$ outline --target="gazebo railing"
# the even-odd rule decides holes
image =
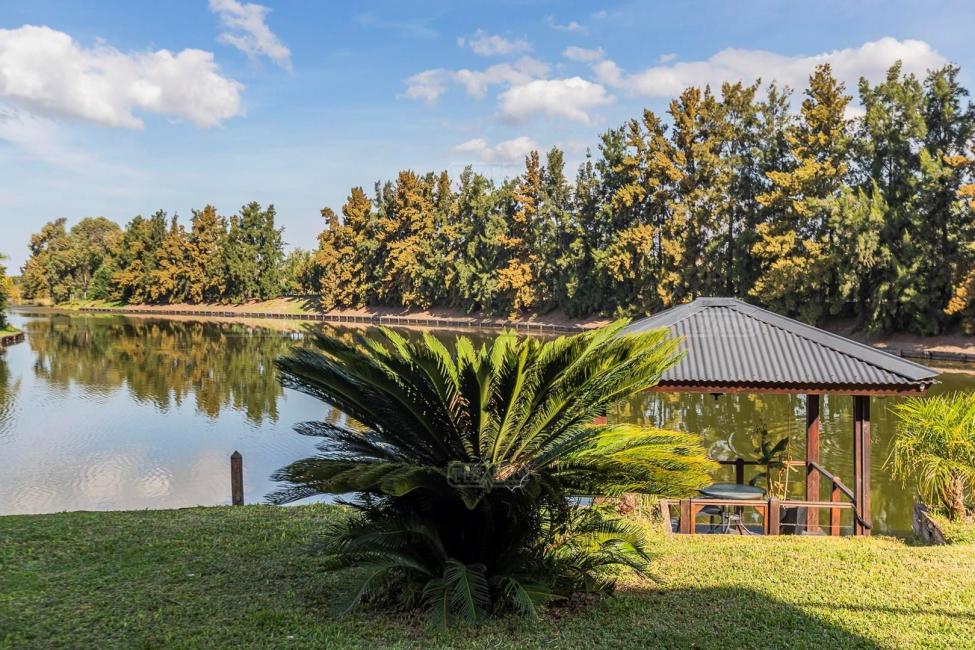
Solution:
[[[830,503],[834,504],[843,503],[842,496],[846,496],[849,500],[849,504],[853,506],[853,517],[863,528],[871,529],[871,525],[862,518],[856,506],[856,498],[854,492],[842,483],[840,479],[816,462],[810,461],[807,466],[809,471],[815,471],[831,485]],[[840,521],[838,506],[830,506],[830,535],[839,535]]]
[[[679,517],[678,532],[686,534],[696,534],[696,518],[704,507],[709,506],[744,508],[753,508],[762,514],[764,533],[768,535],[780,535],[783,508],[804,508],[815,511],[822,509],[830,511],[829,532],[830,536],[839,536],[841,531],[841,516],[843,510],[850,510],[855,522],[869,530],[871,525],[863,519],[858,510],[854,492],[836,476],[814,461],[783,461],[786,466],[804,467],[807,473],[815,472],[830,484],[830,501],[815,499],[718,499],[703,497],[695,497],[679,500]],[[718,460],[719,465],[735,467],[735,483],[745,484],[745,467],[765,464],[758,461],[737,458],[733,460]],[[671,501],[662,499],[660,505],[665,518],[669,523]]]

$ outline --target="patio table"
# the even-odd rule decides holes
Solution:
[[[762,499],[765,495],[764,490],[750,485],[731,483],[716,483],[700,490],[702,495],[716,499],[740,499],[744,500],[755,499]],[[741,508],[736,506],[734,515],[723,516],[724,521],[723,532],[728,534],[733,526],[741,534],[752,534],[743,524],[741,520]]]

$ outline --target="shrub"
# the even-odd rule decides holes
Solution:
[[[467,337],[457,337],[453,352],[430,334],[412,342],[387,329],[374,338],[359,336],[352,345],[323,335],[314,338],[314,349],[300,348],[278,363],[284,385],[322,399],[348,416],[342,420],[299,424],[299,432],[323,438],[318,456],[295,462],[274,476],[287,484],[269,498],[280,504],[317,494],[354,495],[355,517],[328,531],[321,545],[329,569],[361,568],[361,582],[345,604],[345,611],[368,599],[426,609],[440,626],[459,618],[474,622],[499,611],[513,611],[534,617],[540,604],[582,592],[611,592],[619,566],[641,571],[648,560],[639,526],[577,498],[638,492],[682,497],[708,482],[713,465],[706,457],[697,436],[630,424],[598,425],[592,421],[614,403],[656,384],[662,372],[678,361],[677,343],[659,332],[622,337],[619,323],[598,331],[543,342],[506,332],[478,349]]]
[[[899,421],[891,452],[887,462],[894,476],[907,483],[913,481],[921,497],[929,504],[943,507],[952,519],[964,517],[966,510],[966,497],[975,485],[975,394],[956,394],[907,399],[893,407]]]

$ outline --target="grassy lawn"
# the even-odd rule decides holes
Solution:
[[[343,515],[337,507],[321,506],[282,508],[251,506],[240,508],[203,508],[174,511],[0,517],[0,648],[380,647],[533,648],[669,647],[728,648],[975,647],[975,546],[912,547],[893,539],[816,539],[658,536],[653,580],[628,580],[619,596],[582,607],[552,610],[538,625],[507,618],[479,628],[436,634],[412,618],[372,611],[337,620],[330,616],[330,597],[344,585],[342,579],[320,573],[317,560],[303,552],[304,546],[327,518]]]
[[[946,541],[951,544],[975,544],[975,516],[970,516],[966,518],[953,521],[942,515],[936,513],[932,513],[932,517],[941,529],[945,536]]]

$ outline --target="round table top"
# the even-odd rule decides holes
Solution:
[[[729,483],[716,483],[705,488],[700,489],[701,494],[711,498],[724,499],[755,499],[764,497],[765,492],[760,488],[745,484]]]

